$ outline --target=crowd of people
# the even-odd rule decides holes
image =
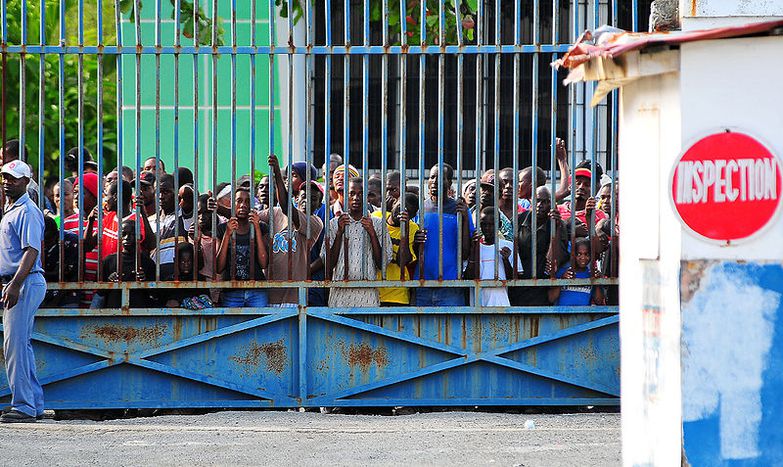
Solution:
[[[189,169],[180,166],[170,174],[160,158],[149,157],[138,172],[125,166],[102,175],[88,150],[71,149],[65,156],[65,178],[55,177],[39,187],[32,179],[27,187],[30,197],[43,207],[45,229],[41,257],[46,282],[102,282],[179,281],[177,288],[132,288],[129,297],[129,307],[295,307],[301,302],[298,288],[263,287],[264,282],[337,280],[338,287],[307,287],[306,305],[348,308],[374,306],[462,306],[478,302],[484,306],[523,306],[617,304],[617,286],[579,285],[541,282],[503,288],[496,283],[477,289],[461,287],[368,287],[364,284],[338,284],[342,281],[456,280],[565,279],[617,276],[619,229],[617,187],[598,165],[585,160],[570,171],[564,143],[558,139],[556,151],[561,177],[553,194],[543,170],[526,167],[516,175],[511,168],[488,169],[476,177],[462,177],[461,193],[456,192],[454,169],[449,164],[435,165],[424,175],[424,193],[419,193],[420,180],[404,180],[399,172],[373,173],[364,181],[358,170],[334,153],[320,170],[301,160],[283,168],[275,155],[268,158],[269,175],[257,180],[247,175],[218,185],[214,191],[199,192]],[[121,307],[120,290],[58,290],[47,291],[43,307]],[[206,282],[258,280],[254,288],[201,288]],[[18,140],[4,144],[2,163],[22,159]]]

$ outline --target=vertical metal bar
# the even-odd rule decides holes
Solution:
[[[60,0],[59,5],[60,14],[59,23],[59,43],[61,47],[58,57],[58,121],[59,163],[59,178],[61,190],[63,189],[65,174],[65,155],[64,92],[64,55],[61,49],[65,44],[65,0]],[[61,215],[61,225],[59,235],[59,248],[60,278],[62,281],[64,274],[64,230],[65,220]],[[83,243],[79,242],[78,248],[77,273],[77,278],[82,281],[84,265]],[[6,30],[5,1],[2,1],[3,9],[3,33],[5,37]],[[81,212],[76,212],[78,224],[84,223]],[[5,82],[5,54],[3,54],[3,82]],[[2,92],[3,96],[3,113],[5,113],[5,85]],[[121,67],[118,66],[117,75],[120,81]],[[3,115],[3,131],[5,131],[5,115]],[[118,109],[122,102],[121,97],[118,101]],[[118,41],[122,39],[118,31]],[[3,134],[3,145],[5,142],[5,134]],[[118,83],[118,93],[121,88]],[[64,199],[61,195],[61,204]],[[3,43],[6,40],[4,36]],[[83,187],[79,186],[82,191]]]
[[[438,121],[437,125],[438,135],[438,144],[437,149],[438,159],[439,193],[437,202],[438,222],[438,249],[440,252],[438,256],[438,279],[443,281],[443,257],[445,252],[443,250],[443,197],[448,196],[448,192],[443,194],[440,190],[443,184],[444,176],[444,134],[445,128],[444,117],[445,109],[444,105],[445,99],[445,74],[444,53],[438,54]],[[445,17],[443,0],[439,0],[439,44],[441,51],[445,51],[444,36],[444,27]]]
[[[155,0],[155,44],[156,48],[155,59],[156,86],[155,87],[155,153],[156,171],[160,165],[161,161],[160,122],[160,99],[161,91],[160,68],[161,59],[160,50],[161,43],[160,18],[160,0]],[[155,280],[160,282],[160,227],[156,231],[156,275]],[[178,188],[178,183],[177,165],[175,164],[174,173],[174,199],[177,200]],[[175,246],[177,241],[178,231],[177,207],[175,203],[175,210],[174,214],[175,218]],[[174,265],[175,279],[178,280],[178,266],[176,256],[176,246],[174,252]],[[137,228],[140,228],[140,222],[136,221]],[[119,167],[117,175],[121,174]],[[159,197],[159,188],[157,191],[157,197]],[[161,222],[158,219],[158,227]],[[174,87],[177,88],[176,80]],[[136,181],[138,186],[139,180]],[[137,105],[141,105],[140,101]]]
[[[462,180],[464,168],[463,165],[463,140],[464,118],[464,55],[461,48],[464,46],[461,15],[460,11],[461,5],[461,0],[456,0],[455,9],[455,18],[457,33],[457,40],[460,51],[457,55],[457,91],[456,140],[456,168],[457,184],[455,192],[458,200],[462,195],[463,184]],[[462,238],[463,232],[463,221],[462,216],[458,215],[457,222],[457,239],[456,264],[461,265],[463,252]],[[462,267],[458,267],[456,279],[462,279]],[[467,211],[465,215],[470,215]]]
[[[43,110],[45,105],[45,84],[44,80],[45,68],[45,55],[43,52],[39,54],[39,77],[38,122],[38,181],[42,188],[44,185],[44,168],[45,162],[44,139],[44,114]],[[44,46],[46,41],[45,36],[45,16],[46,4],[44,2],[40,4],[39,42],[41,46]],[[43,212],[45,205],[44,201],[45,197],[42,192],[37,201],[40,208]]]
[[[251,6],[251,25],[250,40],[252,48],[252,52],[249,57],[250,63],[250,130],[249,153],[249,169],[251,184],[250,191],[251,207],[256,208],[255,199],[256,201],[257,186],[255,180],[256,137],[255,107],[256,105],[256,56],[257,52],[256,37],[256,0],[250,0]],[[251,227],[251,251],[255,252],[255,231]],[[235,0],[232,4],[233,11],[236,11]],[[252,260],[253,270],[256,262]],[[255,274],[251,277],[255,280]]]
[[[333,175],[331,169],[331,117],[331,90],[332,68],[332,59],[331,55],[327,54],[324,61],[324,106],[326,119],[324,117],[324,158],[326,170],[324,176],[325,213],[324,220],[324,259],[325,279],[332,280],[332,270],[328,267],[330,254],[330,243],[329,236],[331,212],[331,191],[330,189]],[[331,0],[326,0],[325,15],[326,45],[331,47]]]
[[[484,111],[483,104],[483,63],[484,55],[480,54],[476,56],[476,121],[475,150],[475,175],[478,198],[478,202],[474,212],[474,224],[478,225],[478,216],[481,210],[480,195],[480,185],[483,139],[483,128],[482,124]],[[475,280],[474,295],[474,305],[479,308],[481,302],[480,298],[481,280]],[[480,26],[483,19],[480,12],[477,16],[477,43],[481,44]],[[474,279],[480,278],[478,264],[475,264]],[[479,13],[482,9],[482,2],[479,2]],[[475,244],[471,244],[472,248],[478,248]]]
[[[572,173],[569,177],[571,181],[570,186],[571,199],[570,204],[570,228],[571,236],[570,240],[571,248],[571,265],[574,261],[575,253],[573,246],[575,244],[576,236],[575,202],[574,198],[575,192],[575,178],[572,174],[574,173],[576,162],[577,124],[578,107],[577,104],[577,91],[576,86],[572,86],[570,90],[571,96],[571,134],[570,132],[571,142],[570,147],[571,155],[570,168]],[[571,42],[574,42],[579,35],[580,22],[579,11],[579,0],[572,0],[573,24]],[[582,89],[586,89],[586,85],[582,85]]]
[[[407,57],[406,53],[398,55],[400,71],[400,96],[399,153],[400,189],[400,195],[403,209],[407,208],[405,200],[405,196],[407,192],[406,170],[407,146],[407,96],[408,94]],[[407,47],[407,42],[406,21],[400,21],[400,40],[403,47]],[[400,17],[404,19],[407,15],[407,9],[406,0],[400,0]],[[420,220],[424,218],[423,213],[423,204],[420,202],[419,211]],[[417,253],[419,264],[422,262],[421,253],[421,249]],[[385,44],[389,40],[387,27],[385,30],[386,35]],[[403,280],[405,272],[401,269],[401,280]],[[420,192],[420,199],[425,199],[423,194]],[[420,227],[423,227],[423,222],[420,222]],[[419,279],[424,279],[421,275]],[[386,21],[388,26],[388,17]]]
[[[609,265],[608,269],[609,277],[615,277],[617,272],[615,269],[615,258],[617,241],[616,237],[615,226],[617,204],[616,203],[616,186],[618,173],[617,166],[617,160],[619,125],[618,121],[619,109],[619,92],[616,90],[612,92],[611,137],[611,165],[612,173],[610,191],[610,231],[609,235],[611,239],[610,247],[607,252],[606,259]],[[617,27],[618,5],[617,0],[613,0],[612,5],[612,25]],[[634,12],[634,18],[636,21],[636,12]],[[607,173],[609,168],[607,167]]]
[[[498,239],[499,237],[499,218],[501,211],[499,206],[501,193],[499,185],[499,175],[501,170],[500,163],[500,126],[501,106],[500,102],[501,58],[501,54],[494,54],[495,67],[494,74],[494,94],[493,98],[494,116],[493,157],[493,167],[495,174],[493,181],[494,203],[494,222],[495,240],[493,244],[494,250],[494,279],[499,280],[499,264],[500,260]],[[499,42],[500,34],[496,32],[496,41]]]
[[[80,49],[77,58],[77,91],[78,95],[77,110],[77,137],[79,190],[79,197],[78,201],[79,213],[84,212],[84,158],[84,88],[83,77],[84,71],[82,49],[84,42],[84,32],[83,28],[84,16],[83,1],[79,0],[78,5],[77,17],[78,21],[78,33],[77,38]],[[85,236],[84,227],[80,221],[78,233],[81,245],[79,254],[80,258],[84,258],[84,251],[83,240]],[[84,269],[79,278],[80,282],[84,280]],[[23,134],[20,134],[20,144],[23,145]],[[20,84],[22,90],[25,86],[23,79]],[[20,111],[20,120],[24,120],[23,113]],[[98,206],[101,206],[101,198],[98,198]],[[62,26],[65,27],[64,20]]]
[[[589,197],[595,197],[596,178],[597,126],[598,116],[597,107],[593,107],[589,111],[589,150],[590,163],[591,167],[590,188]],[[589,239],[592,240],[595,236],[595,210],[584,213],[589,226]],[[600,21],[600,2],[594,2],[593,8],[592,21],[591,25],[593,29],[597,28]],[[590,249],[590,269],[591,275],[594,271],[595,263],[595,253],[592,247]],[[596,83],[591,83],[589,95],[593,95],[596,88]],[[586,104],[588,99],[585,99]]]
[[[501,107],[500,102],[501,60],[501,53],[496,53],[494,57],[495,61],[494,82],[494,95],[493,99],[494,113],[494,135],[493,139],[494,153],[493,167],[495,171],[495,176],[493,181],[494,201],[494,222],[495,240],[493,244],[494,248],[494,279],[499,280],[499,265],[500,261],[499,246],[498,240],[499,236],[500,197],[501,193],[499,189],[500,159],[500,127]],[[500,1],[495,0],[495,45],[499,48],[501,41]]]
[[[538,227],[537,222],[537,202],[536,183],[538,166],[537,165],[538,137],[538,114],[539,98],[538,94],[539,86],[539,57],[537,53],[532,55],[532,86],[531,105],[532,109],[531,116],[531,206],[532,213],[531,220],[532,239],[531,248],[531,254],[532,278],[538,278],[537,263],[537,231]]]
[[[218,60],[219,56],[217,52],[217,22],[218,18],[217,14],[218,4],[217,0],[213,0],[211,5],[212,23],[211,38],[212,56],[212,124],[211,147],[211,180],[214,192],[217,192],[218,164],[218,150],[217,146],[219,113],[218,110]],[[231,234],[231,245],[230,252],[231,256],[230,267],[230,279],[235,281],[236,275],[236,231]],[[232,172],[231,183],[231,217],[235,217],[235,178]],[[213,213],[213,225],[216,225],[216,213]]]
[[[288,122],[287,173],[289,182],[287,188],[287,201],[286,206],[280,206],[286,215],[289,254],[286,255],[287,259],[287,277],[288,281],[292,281],[293,257],[290,250],[293,236],[292,219],[294,201],[293,195],[292,171],[294,154],[293,145],[293,110],[295,107],[293,103],[294,97],[294,82],[293,78],[294,72],[294,61],[295,55],[291,52],[291,47],[293,44],[293,27],[291,6],[291,2],[288,2],[289,13],[288,16],[289,38],[289,53],[287,56],[288,74]]]
[[[513,181],[513,205],[514,213],[512,221],[512,230],[513,234],[512,245],[512,264],[516,265],[519,253],[518,236],[518,215],[516,214],[519,204],[518,196],[519,176],[520,138],[520,55],[516,52],[513,56],[513,147],[512,161]],[[521,2],[515,2],[514,19],[514,45],[520,46],[521,42]],[[513,267],[513,279],[517,279],[517,268]],[[531,206],[531,214],[535,212]],[[556,5],[557,1],[552,3]]]
[[[231,147],[232,155],[231,164],[232,192],[237,188],[236,184],[237,170],[237,113],[236,109],[237,95],[237,90],[236,86],[237,78],[236,60],[237,56],[237,7],[236,0],[231,0],[231,30],[232,42],[231,65]],[[251,280],[255,279],[255,259],[256,255],[254,242],[255,234],[252,224],[249,231],[249,270]],[[249,197],[251,212],[255,207],[255,195],[252,189],[253,185],[253,175],[251,171],[250,176],[250,190]]]
[[[97,171],[101,176],[104,172],[104,162],[103,158],[104,154],[103,109],[103,81],[104,77],[103,62],[104,56],[102,52],[97,53],[97,81],[96,86],[97,100],[96,104],[97,108],[97,146],[96,150],[97,164]],[[103,45],[103,19],[102,2],[96,2],[97,24],[97,40],[99,47]],[[103,267],[101,259],[101,247],[99,241],[96,280],[101,280]],[[99,208],[98,213],[98,230],[102,232],[103,210]],[[118,180],[121,180],[121,171],[118,166]],[[103,183],[99,183],[99,194],[103,193],[101,192]],[[41,2],[42,12],[45,2]],[[43,116],[40,121],[43,122]],[[61,224],[63,220],[61,216]]]
[[[363,103],[362,120],[363,124],[362,135],[362,147],[363,154],[362,167],[363,189],[363,207],[362,211],[363,215],[369,212],[367,199],[368,191],[369,138],[369,76],[368,72],[369,56],[366,54],[362,54],[362,87]],[[364,0],[363,5],[364,9],[363,14],[363,44],[365,47],[369,46],[369,0]],[[367,237],[362,235],[362,249],[363,253],[362,268],[362,279],[367,278],[367,262],[364,257],[367,251]],[[382,237],[379,241],[384,242]],[[381,248],[382,252],[385,250]]]
[[[20,75],[19,92],[19,156],[22,161],[28,162],[28,156],[26,148],[26,56],[26,52],[19,53],[20,62],[19,71]],[[20,43],[23,46],[27,44],[27,0],[21,0],[21,9],[20,30],[21,28]]]
[[[174,57],[174,117],[173,140],[173,158],[175,185],[174,200],[178,200],[179,186],[180,182],[179,177],[179,167],[180,163],[179,156],[179,58],[180,34],[180,0],[175,0],[174,9],[175,36],[174,39],[175,48]],[[179,280],[179,264],[178,245],[180,232],[179,231],[179,220],[175,224],[174,276],[175,280]],[[193,270],[194,274],[193,279],[197,279],[198,269],[198,246],[195,242],[194,237],[194,266]],[[193,207],[192,216],[196,218],[198,188],[194,185],[193,190]],[[178,201],[175,204],[175,213],[179,212],[179,205]],[[183,211],[182,215],[184,220],[185,213]],[[187,236],[187,228],[184,236]],[[192,221],[197,224],[196,219]]]
[[[275,119],[274,115],[275,109],[274,105],[275,101],[275,57],[274,53],[276,41],[276,12],[274,2],[269,1],[269,38],[270,48],[268,69],[269,77],[269,97],[268,101],[269,109],[269,122],[268,126],[269,154],[275,156]],[[276,200],[275,185],[273,182],[273,175],[271,168],[268,179],[269,207],[271,212]],[[275,229],[274,215],[269,215],[269,231],[274,233]],[[267,268],[267,274],[270,278],[273,273],[273,263],[270,261]],[[272,252],[273,235],[269,235],[268,251]]]
[[[197,18],[194,18],[193,24],[194,32],[193,37],[194,49],[195,53],[192,55],[193,63],[193,127],[194,173],[194,211],[198,209],[198,194],[199,190],[208,191],[201,188],[200,181],[199,144],[198,134],[199,134],[199,65],[198,61],[199,41],[199,37],[197,27]],[[216,226],[213,222],[210,234],[212,238],[211,247],[211,251],[207,252],[202,252],[202,254],[210,254],[213,258],[213,265],[216,264]],[[194,235],[194,242],[200,240],[200,228],[197,215],[196,217]],[[198,0],[193,0],[194,16],[197,16],[199,9]],[[179,21],[177,21],[177,30],[175,33],[178,39],[181,33],[179,30]],[[198,278],[198,268],[194,268],[194,279]],[[215,279],[215,272],[213,267],[212,275],[209,279],[211,280]],[[218,193],[210,192],[216,197]],[[200,242],[197,248],[201,248]]]
[[[382,0],[382,43],[386,51],[382,56],[381,87],[381,187],[380,191],[381,199],[381,214],[383,239],[388,229],[386,220],[387,214],[387,206],[385,201],[385,197],[387,186],[388,162],[388,98],[389,88],[388,75],[389,71],[388,64],[388,48],[389,44],[388,39],[388,0]],[[382,248],[382,257],[381,280],[386,281],[387,260],[386,262],[385,248]],[[401,238],[405,236],[402,234],[408,232],[408,224],[400,226],[401,232]],[[404,191],[401,191],[402,212],[405,208]],[[405,276],[404,266],[400,271],[400,280],[404,280]],[[401,243],[400,248],[404,247]]]
[[[418,154],[419,158],[418,171],[419,192],[422,200],[424,200],[421,209],[424,214],[426,200],[430,200],[430,194],[424,192],[425,162],[425,101],[426,79],[426,56],[422,53],[419,57],[419,135]],[[420,279],[425,279],[424,274],[424,264],[425,258],[419,258]],[[422,35],[426,34],[424,30],[426,29],[426,22],[422,22]],[[438,257],[442,257],[442,251],[439,251]],[[442,179],[439,178],[439,185],[442,185]],[[438,187],[438,195],[440,195],[440,187]],[[438,176],[442,178],[442,171]],[[423,220],[425,215],[422,215]]]
[[[141,72],[141,58],[140,49],[142,45],[141,22],[141,0],[134,0],[134,6],[135,40],[136,44],[135,65],[135,104],[136,123],[135,144],[136,172],[140,173],[141,161]],[[122,216],[120,212],[123,204],[120,186],[118,182],[118,197],[116,218],[117,228],[117,254],[118,276],[122,277],[120,265],[122,264],[121,247],[119,236],[121,229]],[[141,226],[138,220],[135,224],[136,245],[135,270],[138,270],[140,263]],[[156,183],[156,247],[159,252],[159,242],[160,222],[159,187]],[[159,257],[156,257],[156,280],[159,280]],[[159,95],[157,89],[158,84],[156,82],[156,103]],[[122,306],[129,306],[129,303],[123,301]],[[156,108],[156,119],[158,113]],[[156,158],[156,163],[160,162]],[[118,171],[118,181],[120,175]],[[158,167],[156,164],[156,172]]]
[[[347,207],[348,201],[349,180],[350,150],[350,55],[343,55],[343,85],[344,99],[343,122],[344,138],[343,142],[344,150],[344,159],[345,167],[344,169],[343,204],[342,208],[344,212],[348,211]],[[347,48],[350,44],[350,1],[345,1],[344,4],[345,11],[344,28],[345,42]],[[348,280],[349,275],[348,246],[348,235],[344,236],[343,250],[344,266],[345,269],[344,279]]]
[[[116,108],[117,116],[117,168],[122,167],[123,163],[124,142],[123,119],[124,106],[123,87],[123,56],[119,54],[114,57],[116,61],[116,92],[117,104]],[[120,7],[120,0],[115,0],[114,4],[115,16],[115,29],[117,37],[117,48],[120,53],[123,47],[122,26],[122,15]],[[98,280],[102,280],[102,258],[103,252],[100,240],[98,243]],[[98,231],[102,233],[102,221],[103,209],[98,209],[99,216]],[[61,146],[64,150],[64,126],[61,121],[61,127],[62,137]],[[117,271],[119,277],[121,274],[121,261],[117,261]],[[102,184],[98,184],[98,190],[99,196],[102,192]],[[61,158],[61,167],[63,164],[63,158]],[[62,55],[60,55],[62,69]],[[64,18],[62,27],[64,28]],[[100,203],[100,195],[98,200]],[[136,173],[138,175],[138,169]]]
[[[638,22],[639,13],[638,0],[632,0],[632,31],[637,32],[639,27]]]

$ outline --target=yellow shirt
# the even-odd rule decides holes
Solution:
[[[385,225],[388,230],[392,243],[392,251],[393,249],[392,261],[386,266],[386,276],[387,280],[400,280],[401,276],[401,271],[397,262],[397,258],[401,236],[401,227],[389,225],[387,222]],[[409,289],[404,287],[396,288],[379,288],[381,303],[391,303],[407,305],[410,304]],[[411,261],[416,259],[414,244],[414,238],[415,234],[419,229],[418,225],[410,220],[408,225],[409,233],[409,245],[412,256]],[[381,218],[382,211],[378,210],[370,215]],[[410,275],[406,272],[405,280],[411,280]],[[379,272],[376,278],[381,279],[381,273]],[[391,212],[386,212],[387,220]]]

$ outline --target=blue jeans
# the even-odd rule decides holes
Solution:
[[[31,416],[41,415],[44,410],[43,390],[36,376],[36,367],[33,349],[31,342],[35,314],[43,300],[46,293],[46,281],[41,273],[31,273],[26,279],[21,288],[17,304],[12,308],[3,310],[4,339],[3,346],[6,370],[10,389],[12,394],[11,408]]]
[[[268,298],[266,290],[250,289],[231,289],[229,290],[224,290],[222,294],[222,303],[224,307],[252,307],[250,308],[264,307],[268,306]]]
[[[414,302],[416,306],[465,306],[465,291],[461,288],[418,288],[414,289]]]

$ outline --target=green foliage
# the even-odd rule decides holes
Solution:
[[[194,4],[185,0],[181,0],[180,7],[180,19],[182,35],[188,38],[192,39],[195,33],[196,18],[194,16]],[[212,19],[206,16],[202,8],[199,7],[197,18],[198,24],[198,43],[201,45],[212,45]],[[216,25],[217,29],[216,33],[216,45],[220,46],[224,45],[224,29],[222,25],[222,19],[217,17]],[[172,11],[171,19],[175,19],[175,12]],[[172,6],[176,6],[175,0],[171,0]]]
[[[60,149],[59,56],[50,54],[44,57],[43,81],[43,120],[39,119],[40,75],[40,55],[27,55],[8,54],[7,58],[3,91],[6,97],[6,111],[4,115],[7,139],[19,138],[19,121],[22,104],[25,111],[24,134],[30,162],[37,174],[39,147],[39,130],[43,131],[45,176],[58,175]],[[103,44],[116,44],[116,25],[113,0],[84,0],[80,16],[77,0],[50,0],[34,2],[27,0],[26,44],[40,44],[41,4],[45,4],[44,19],[45,44],[56,44],[60,42],[60,1],[65,10],[65,44],[78,44],[78,17],[83,16],[84,44],[98,44],[97,17],[97,1],[102,1],[103,18]],[[115,166],[117,157],[117,107],[116,56],[103,56],[102,101],[103,154],[105,167]],[[98,109],[98,56],[84,54],[82,71],[83,115],[81,122],[85,147],[97,157]],[[79,60],[77,55],[64,55],[63,63],[64,150],[78,145],[79,123]],[[7,34],[9,44],[22,44],[22,0],[7,0]],[[181,0],[182,34],[187,37],[193,37],[193,3]],[[211,44],[212,22],[199,8],[199,43],[203,45]],[[121,16],[134,20],[134,0],[120,0]],[[23,62],[25,69],[25,92],[20,96],[20,67]],[[218,45],[222,45],[224,32],[218,17]]]
[[[395,45],[401,44],[402,25],[404,20],[406,35],[406,43],[411,44],[422,44],[421,33],[421,6],[425,4],[425,27],[426,45],[438,45],[440,41],[439,6],[438,0],[405,0],[406,15],[402,19],[400,0],[388,0],[388,21],[390,44]],[[444,0],[444,44],[458,44],[458,30],[461,26],[464,41],[470,42],[474,41],[475,23],[475,14],[478,0],[464,0],[459,2],[461,24],[457,24],[456,8],[457,0]],[[370,0],[370,21],[375,27],[382,28],[383,10],[383,0]],[[294,24],[304,15],[304,0],[290,0]],[[280,9],[280,16],[286,18],[288,14],[288,0],[275,0],[275,5]]]

